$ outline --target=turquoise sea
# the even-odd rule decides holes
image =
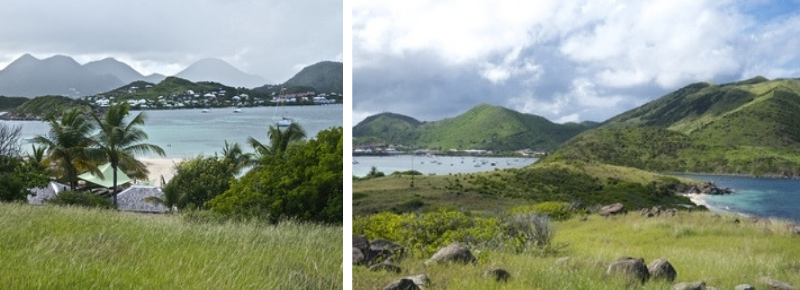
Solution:
[[[353,156],[353,176],[362,177],[367,175],[373,166],[378,170],[388,175],[396,171],[416,170],[424,174],[432,174],[469,173],[487,171],[492,171],[496,169],[513,168],[521,168],[532,164],[538,160],[537,158],[503,157],[437,156],[391,155],[393,156]]]
[[[343,105],[299,106],[288,106],[280,108],[280,112],[276,107],[263,107],[243,108],[241,113],[233,113],[234,108],[216,108],[207,113],[203,113],[201,109],[171,110],[160,110],[144,111],[146,118],[144,129],[149,136],[148,142],[159,146],[164,149],[168,158],[190,158],[200,154],[211,155],[222,150],[225,139],[230,143],[238,142],[246,151],[252,151],[246,141],[249,135],[264,143],[268,142],[267,129],[269,125],[273,125],[284,116],[294,119],[301,124],[309,138],[314,137],[316,133],[327,128],[343,126]],[[9,124],[22,126],[22,140],[47,133],[49,127],[48,123],[37,121],[2,121]],[[30,144],[23,144],[23,150],[30,150]],[[131,111],[135,114],[143,111]]]
[[[800,179],[778,179],[732,176],[690,174],[683,176],[695,179],[714,182],[718,187],[725,187],[733,189],[734,193],[729,195],[706,196],[705,199],[709,206],[719,210],[763,217],[772,217],[800,222]]]

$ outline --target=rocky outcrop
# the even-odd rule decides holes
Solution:
[[[755,290],[755,287],[751,285],[747,284],[742,284],[735,286],[734,290]]]
[[[649,271],[642,258],[636,259],[628,257],[624,257],[619,259],[615,262],[608,266],[606,273],[609,275],[614,274],[622,274],[634,281],[638,281],[644,283],[649,279],[650,275]]]
[[[401,260],[404,256],[405,252],[405,247],[394,242],[382,239],[377,239],[371,242],[370,243],[366,237],[355,235],[353,235],[353,241],[352,260],[354,265],[371,265],[376,263]]]
[[[763,284],[771,289],[784,290],[796,290],[797,288],[790,284],[786,282],[781,281],[771,277],[766,276],[758,279],[759,283]]]
[[[454,242],[447,246],[443,248],[438,251],[429,259],[425,263],[425,265],[433,264],[450,263],[477,263],[477,259],[473,256],[468,247],[457,242]]]
[[[600,215],[605,216],[615,215],[619,214],[628,213],[625,209],[623,204],[619,203],[614,203],[614,204],[603,206],[599,211]]]
[[[704,182],[699,185],[692,185],[687,189],[686,193],[693,194],[721,195],[730,194],[734,192],[729,188],[722,188],[718,187],[715,183],[711,182]]]
[[[669,282],[674,282],[677,276],[677,272],[671,264],[665,259],[657,259],[649,264],[647,268],[650,274],[650,279],[655,280],[665,280]]]
[[[413,281],[409,279],[404,278],[399,280],[398,280],[391,283],[384,287],[383,290],[416,290],[421,289],[420,287],[416,285]]]

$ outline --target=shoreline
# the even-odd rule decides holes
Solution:
[[[157,185],[161,184],[161,177],[163,176],[165,182],[169,182],[173,178],[175,174],[175,170],[174,165],[184,161],[184,158],[149,158],[139,158],[138,160],[144,164],[147,168],[149,172],[148,176],[148,180],[152,182],[152,185]]]

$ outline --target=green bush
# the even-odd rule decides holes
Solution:
[[[446,210],[440,209],[439,211],[420,214],[407,213],[399,214],[384,212],[367,216],[356,217],[353,222],[353,233],[365,236],[370,239],[381,238],[394,241],[406,246],[412,256],[425,257],[429,256],[442,247],[456,241],[467,244],[472,248],[503,250],[517,253],[521,252],[551,250],[550,243],[554,235],[554,231],[546,217],[538,215],[517,215],[505,218],[472,216],[459,211]]]
[[[164,188],[164,202],[165,206],[170,207],[175,206],[180,209],[206,209],[205,203],[209,200],[224,192],[229,189],[231,180],[234,178],[234,166],[233,164],[215,156],[210,157],[198,156],[197,157],[183,161],[175,166],[176,174]]]
[[[343,220],[343,129],[339,127],[320,131],[314,139],[289,146],[284,154],[262,156],[260,167],[252,170],[240,179],[232,183],[230,189],[209,201],[207,205],[215,212],[229,216],[256,217],[275,222],[286,218],[296,220],[340,224]]]
[[[518,214],[529,214],[536,213],[545,215],[554,220],[562,221],[567,220],[573,216],[575,212],[571,208],[570,203],[553,201],[545,202],[530,205],[518,206],[509,210],[509,214],[513,215]]]
[[[109,209],[113,208],[112,203],[109,198],[103,197],[91,192],[85,191],[65,191],[60,193],[55,197],[47,201],[50,203],[60,205],[69,205],[93,208],[102,208]]]

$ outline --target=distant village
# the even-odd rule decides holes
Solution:
[[[274,93],[269,97],[252,97],[245,93],[230,95],[225,89],[221,88],[215,90],[199,92],[191,90],[187,90],[182,93],[158,96],[157,99],[138,98],[125,98],[132,109],[169,109],[192,108],[223,107],[229,107],[233,106],[240,107],[286,105],[321,105],[337,103],[337,99],[341,99],[341,95],[336,93],[318,93],[311,91],[279,95]],[[116,103],[117,96],[99,94],[97,95],[84,97],[84,100],[97,107],[104,108]],[[143,88],[132,86],[127,89],[127,94],[135,94],[142,90],[150,89],[152,85],[148,85]]]
[[[382,143],[372,143],[370,144],[354,145],[353,154],[354,156],[365,155],[397,155],[404,154],[427,155],[435,155],[476,156],[486,156],[497,155],[500,154],[492,151],[493,150],[471,149],[462,150],[456,149],[441,150],[437,149],[416,149],[412,150],[406,146]],[[521,149],[512,152],[515,155],[530,157],[540,157],[548,154],[544,151],[527,149]],[[508,155],[508,152],[504,152],[503,155]]]

